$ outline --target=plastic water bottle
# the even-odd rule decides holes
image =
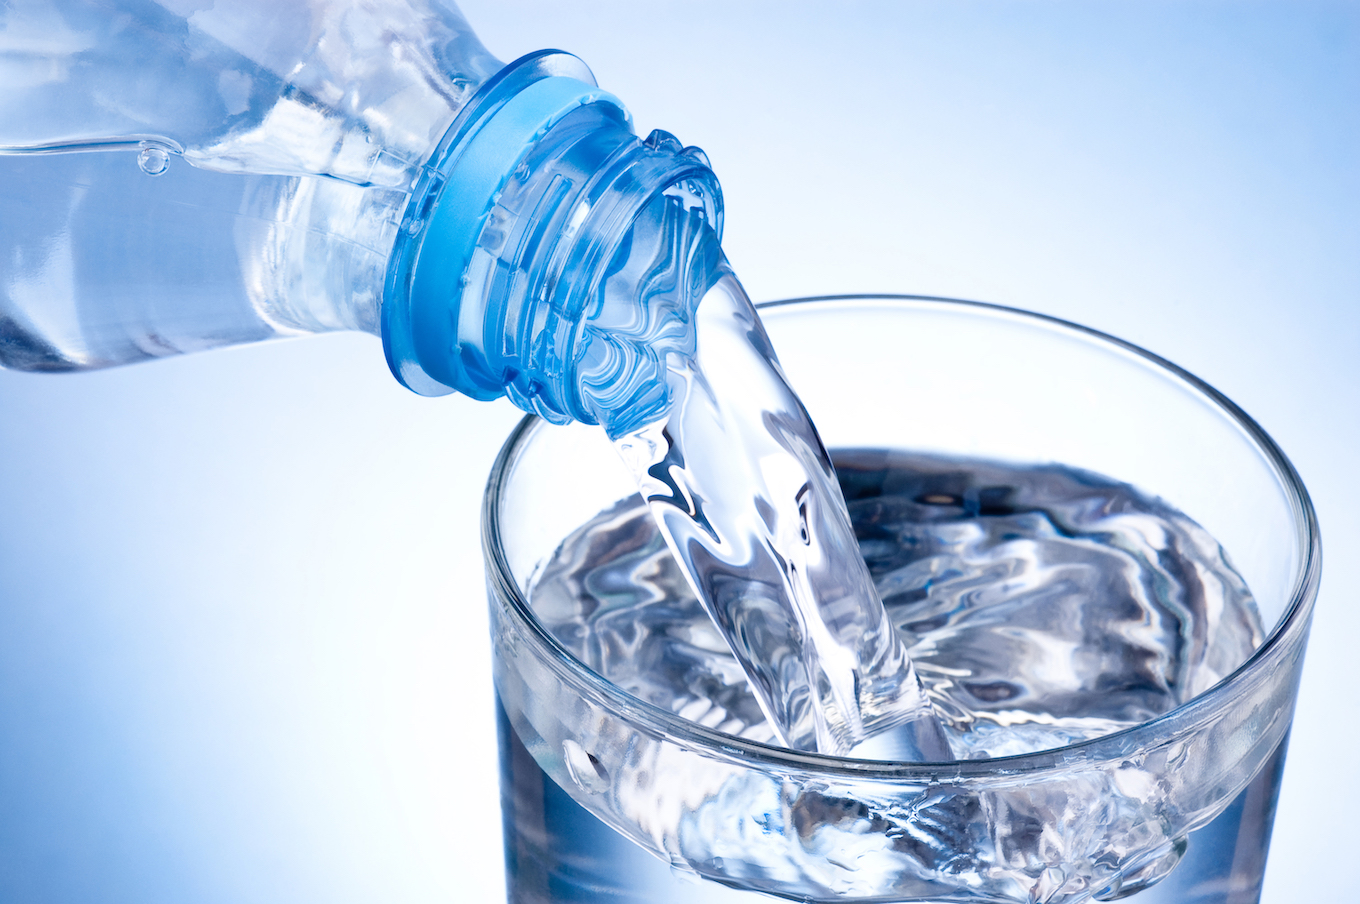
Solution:
[[[788,745],[843,753],[887,731],[908,760],[945,760],[949,749],[862,563],[826,451],[780,369],[753,308],[721,255],[721,191],[704,155],[661,131],[639,141],[619,100],[600,90],[577,57],[545,50],[504,66],[485,51],[454,6],[435,0],[241,0],[204,6],[194,0],[52,0],[4,6],[0,23],[0,365],[29,370],[80,370],[289,335],[348,329],[379,333],[394,376],[417,393],[502,397],[551,421],[599,424],[620,443],[660,521]],[[697,352],[705,323],[709,352]]]
[[[404,385],[427,396],[457,391],[481,399],[503,396],[551,420],[596,422],[598,411],[634,404],[663,381],[653,337],[612,336],[610,355],[587,354],[583,337],[592,297],[642,210],[662,196],[720,232],[722,195],[704,155],[660,131],[639,141],[621,102],[598,88],[585,64],[569,54],[544,50],[505,66],[487,53],[453,4],[435,0],[338,0],[301,4],[252,0],[207,6],[183,0],[48,1],[6,4],[0,25],[0,366],[35,371],[83,370],[282,336],[346,329],[380,333],[391,370]]]

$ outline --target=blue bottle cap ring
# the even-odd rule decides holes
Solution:
[[[463,366],[458,328],[459,308],[466,271],[488,216],[512,174],[540,139],[565,116],[583,105],[602,103],[616,108],[623,122],[629,121],[625,106],[611,94],[574,78],[553,75],[527,84],[459,140],[436,165],[444,183],[434,188],[433,204],[421,202],[428,211],[409,262],[409,293],[392,291],[384,301],[383,332],[388,361],[400,382],[422,395],[440,395],[455,390],[479,399],[497,398],[504,390],[490,387]],[[478,343],[481,337],[462,337]]]

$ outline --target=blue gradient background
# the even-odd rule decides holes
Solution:
[[[371,336],[329,336],[64,378],[0,372],[0,900],[9,904],[488,902],[502,899],[489,662],[477,530],[479,495],[495,450],[518,416],[508,405],[416,398],[393,383]],[[573,50],[633,109],[640,132],[661,126],[708,150],[728,192],[727,251],[755,299],[878,290],[969,297],[1035,309],[1110,331],[1173,359],[1227,392],[1279,439],[1315,495],[1328,557],[1268,872],[1267,904],[1350,900],[1359,791],[1353,646],[1360,635],[1360,496],[1353,473],[1360,423],[1360,4],[1306,2],[605,2],[466,2],[461,7],[493,53],[506,60],[547,45]]]

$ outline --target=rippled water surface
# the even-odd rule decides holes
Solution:
[[[1215,541],[1188,517],[1122,483],[1061,466],[1017,466],[878,450],[842,450],[832,455],[863,557],[959,757],[980,758],[1051,748],[1129,727],[1168,711],[1214,685],[1241,664],[1262,641],[1263,633],[1252,596]],[[695,598],[641,500],[625,500],[585,525],[565,541],[533,587],[532,605],[545,626],[584,663],[632,694],[693,720],[752,740],[776,739],[726,644]]]

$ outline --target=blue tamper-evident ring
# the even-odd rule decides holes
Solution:
[[[542,136],[566,115],[585,104],[604,103],[616,107],[626,122],[628,113],[621,102],[608,92],[573,78],[557,76],[536,80],[511,97],[449,155],[451,166],[445,170],[446,179],[433,208],[412,265],[408,310],[395,312],[393,326],[409,326],[409,340],[395,333],[408,331],[385,329],[390,362],[400,381],[419,393],[438,394],[447,386],[478,399],[496,398],[504,392],[465,370],[459,353],[458,316],[464,277],[487,218],[511,175]]]

